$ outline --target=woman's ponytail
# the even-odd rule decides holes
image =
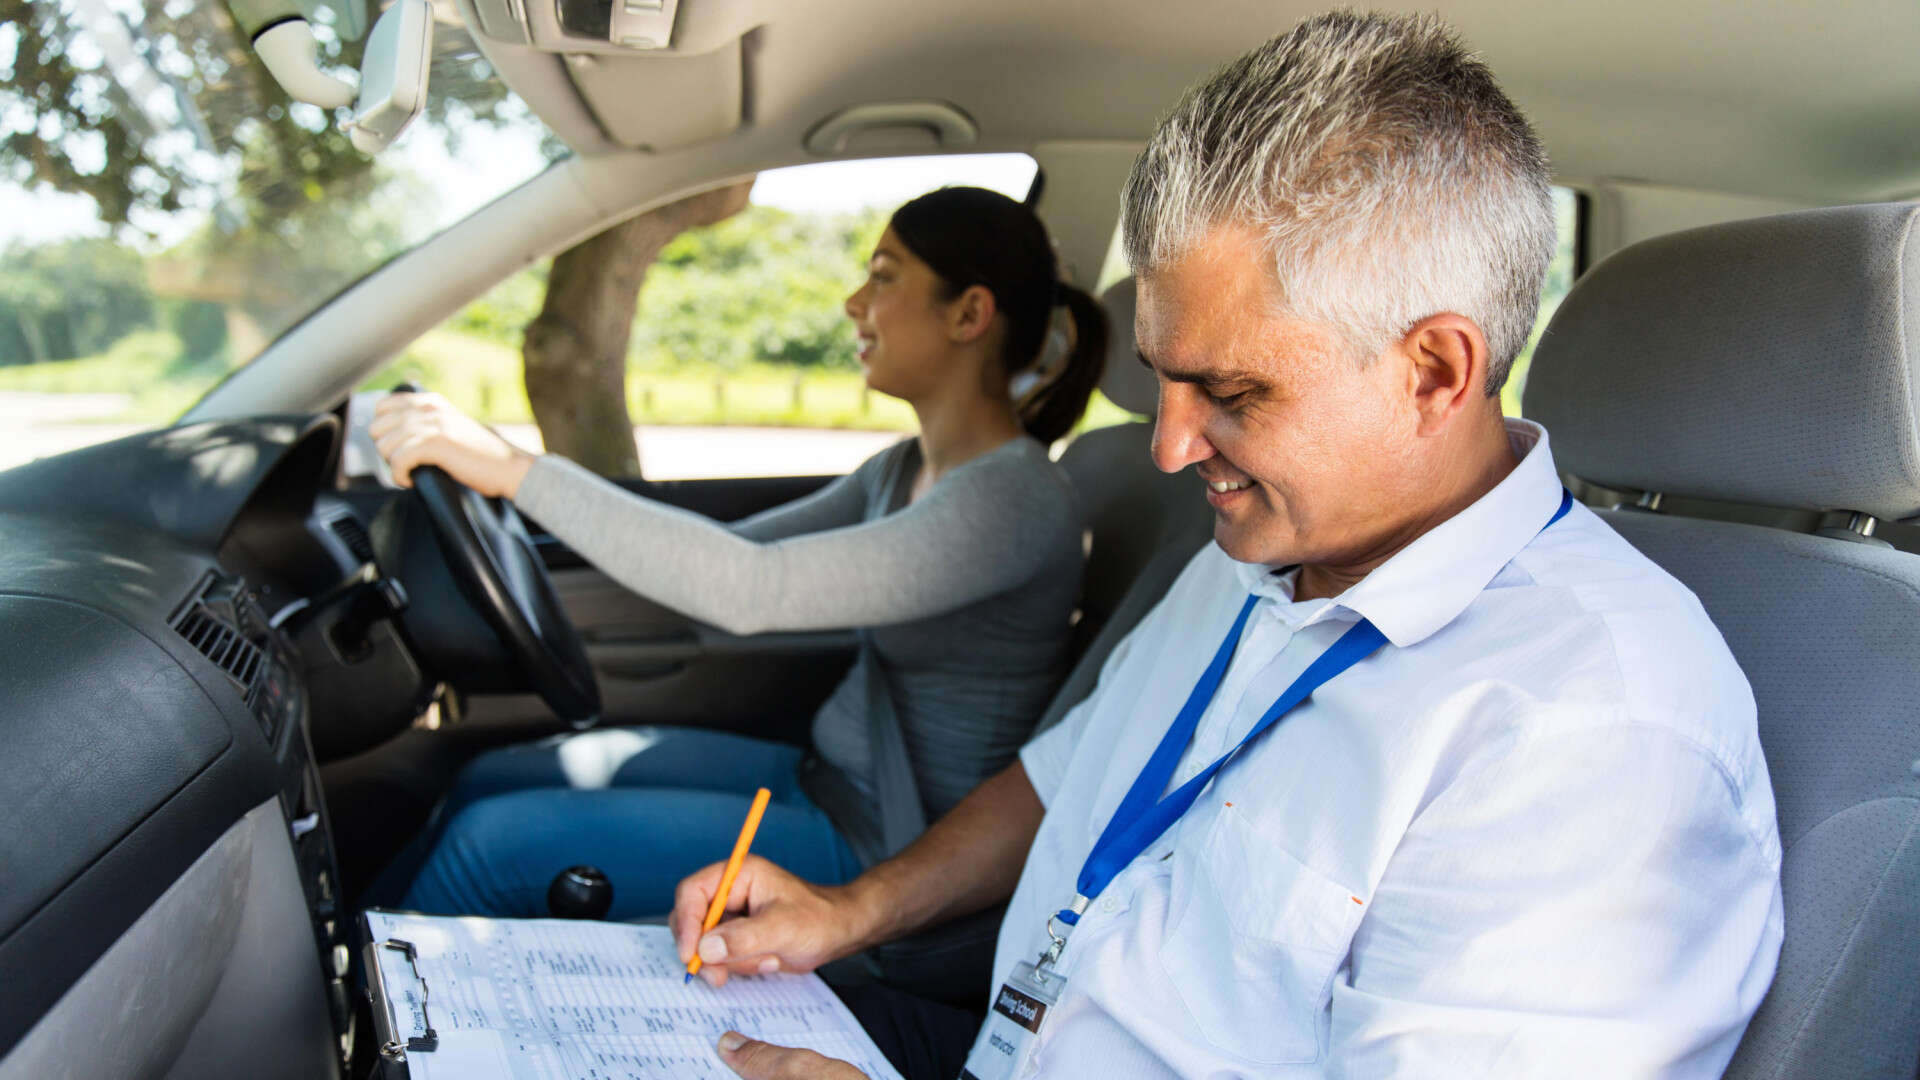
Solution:
[[[1019,412],[1022,425],[1029,435],[1043,444],[1049,445],[1068,434],[1078,422],[1103,374],[1107,351],[1108,325],[1104,309],[1091,295],[1072,285],[1059,283],[1059,300],[1071,320],[1073,345],[1060,372],[1048,379],[1020,404]]]

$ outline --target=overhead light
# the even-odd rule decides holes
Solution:
[[[671,47],[673,26],[679,0],[558,0],[557,7],[561,26],[568,34],[603,41],[625,48],[644,51],[664,50]]]

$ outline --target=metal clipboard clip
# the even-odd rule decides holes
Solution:
[[[381,943],[368,943],[366,967],[379,1002],[372,1012],[381,1056],[396,1061],[409,1052],[431,1052],[438,1048],[438,1036],[431,1023],[429,1012],[429,987],[417,968],[417,948],[410,942],[390,937]],[[401,953],[406,959],[413,978],[420,986],[420,1010],[423,1032],[419,1035],[408,1035],[403,1041],[395,1027],[396,1021],[392,1009],[393,999],[389,994],[382,969],[378,961],[378,952],[383,949]]]

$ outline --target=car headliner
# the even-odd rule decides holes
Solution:
[[[1325,4],[1252,0],[984,0],[961,6],[878,0],[681,0],[671,50],[651,54],[574,42],[551,50],[489,38],[470,0],[454,0],[497,71],[577,155],[371,275],[284,336],[187,414],[187,420],[328,407],[412,339],[512,272],[632,214],[693,190],[773,167],[819,160],[947,150],[1028,152],[1039,159],[1047,187],[1039,207],[1074,279],[1091,286],[1114,228],[1118,189],[1135,149],[1192,80]],[[1462,0],[1438,9],[1486,59],[1542,132],[1559,179],[1590,194],[1588,257],[1673,228],[1812,205],[1894,199],[1920,192],[1920,149],[1912,117],[1920,102],[1920,9],[1903,0],[1810,6],[1723,0],[1644,0],[1578,5]],[[977,139],[940,147],[924,133],[895,127],[833,156],[809,152],[805,139],[823,120],[853,105],[909,100],[950,102],[974,121]]]
[[[1541,130],[1561,173],[1574,176],[1630,176],[1668,184],[1819,201],[1869,201],[1904,195],[1920,185],[1920,146],[1910,123],[1920,95],[1920,9],[1900,0],[1827,4],[1630,0],[1584,4],[1515,3],[1510,0],[1453,0],[1438,9],[1486,59]],[[835,110],[860,102],[926,97],[956,104],[996,143],[1073,138],[1141,140],[1187,83],[1327,3],[1261,0],[984,0],[962,5],[866,0],[681,0],[671,60],[712,53],[745,36],[745,125],[797,147],[806,131]],[[666,56],[630,52],[599,54],[585,85],[588,107],[631,146],[687,105],[623,91],[643,85]],[[542,114],[567,111],[570,80],[522,80],[509,70],[508,80]],[[612,152],[609,140],[579,138],[582,153]],[[526,54],[537,50],[489,45],[491,52]]]

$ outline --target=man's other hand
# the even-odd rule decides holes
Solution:
[[[753,1040],[730,1030],[719,1038],[718,1053],[724,1062],[745,1080],[867,1080],[866,1076],[850,1063],[828,1058],[809,1050],[781,1047]]]
[[[706,913],[724,872],[724,863],[715,863],[685,878],[678,887],[670,922],[682,962],[690,961],[697,950],[702,960],[701,977],[718,987],[731,975],[765,974],[780,971],[802,973],[857,950],[861,937],[847,890],[810,884],[759,856],[746,858],[729,894],[724,919],[714,930],[701,934]]]

